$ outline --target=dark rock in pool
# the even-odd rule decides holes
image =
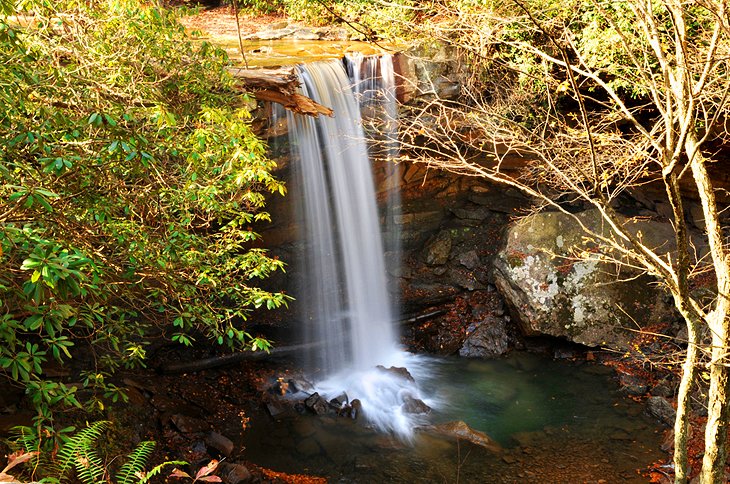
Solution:
[[[653,417],[670,427],[672,427],[676,416],[676,411],[665,397],[654,396],[647,399],[647,412]]]
[[[464,421],[455,421],[433,426],[423,427],[420,430],[426,431],[435,434],[467,441],[471,443],[485,448],[493,452],[502,452],[502,447],[496,442],[484,433],[471,428]]]
[[[219,451],[222,455],[226,457],[230,457],[234,449],[234,445],[232,441],[226,437],[216,432],[211,431],[205,438],[205,444],[209,447],[213,448]]]
[[[328,402],[321,396],[316,392],[307,398],[304,402],[305,407],[312,412],[318,415],[324,415],[330,412],[331,408]]]
[[[467,339],[459,350],[459,355],[463,357],[470,357],[485,358],[499,356],[505,354],[509,349],[509,337],[507,333],[507,327],[504,319],[488,316],[483,322],[475,324],[469,326]]]
[[[406,380],[411,382],[415,382],[415,380],[407,369],[403,367],[394,367],[386,368],[379,364],[376,368],[383,372],[389,373],[402,378]]]
[[[401,407],[405,413],[410,414],[426,414],[430,413],[432,409],[424,402],[420,399],[414,398],[408,394],[404,399],[404,403]]]
[[[640,378],[632,375],[624,374],[619,375],[619,380],[623,391],[629,395],[637,396],[642,395],[646,393],[648,388],[646,382]]]

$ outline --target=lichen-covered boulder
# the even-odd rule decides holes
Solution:
[[[495,283],[508,304],[522,331],[528,336],[544,334],[564,338],[585,345],[627,349],[633,330],[673,317],[669,298],[649,275],[590,258],[583,259],[578,255],[594,252],[596,245],[586,238],[585,233],[570,215],[556,212],[543,212],[528,216],[513,223],[508,231],[506,243],[495,259],[494,268]],[[673,242],[673,233],[669,224],[643,220],[639,222],[624,220],[632,232],[639,235],[648,246],[670,249]],[[596,210],[588,210],[577,215],[585,226],[604,234],[609,234]]]

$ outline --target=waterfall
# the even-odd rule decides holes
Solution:
[[[414,417],[403,412],[403,403],[411,398],[420,398],[415,384],[374,367],[378,366],[405,366],[414,359],[399,349],[393,314],[394,305],[389,296],[384,247],[376,199],[376,192],[360,106],[368,113],[368,122],[379,124],[380,142],[380,157],[394,158],[398,148],[394,143],[396,118],[394,77],[391,56],[376,58],[353,58],[346,61],[332,60],[297,66],[302,93],[334,111],[334,117],[319,116],[315,118],[288,113],[289,136],[301,197],[298,208],[302,217],[306,248],[304,267],[306,279],[297,298],[305,304],[307,335],[314,349],[309,360],[320,377],[317,388],[320,393],[335,396],[344,390],[352,398],[361,399],[366,418],[377,426],[410,437],[414,426]],[[391,208],[399,205],[398,190],[399,171],[394,163],[388,163],[385,184]],[[399,266],[397,232],[392,228],[395,215],[392,209],[384,214],[389,241],[390,265]],[[421,370],[408,366],[414,376]]]
[[[383,246],[376,203],[374,182],[358,105],[342,61],[332,60],[297,66],[303,94],[334,111],[334,117],[320,116],[316,118],[291,115],[289,122],[290,138],[295,146],[300,167],[307,248],[307,299],[313,321],[310,337],[314,342],[325,342],[316,350],[316,363],[328,375],[344,368],[366,369],[389,360],[397,350],[391,303],[388,295]]]

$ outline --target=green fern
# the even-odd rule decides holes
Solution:
[[[29,461],[28,465],[37,468],[48,463],[49,460],[44,448],[43,442],[40,438],[36,429],[26,426],[16,426],[11,429],[9,443],[14,450],[22,450],[26,452],[39,452],[36,456]]]
[[[153,477],[161,473],[164,468],[171,465],[179,466],[183,466],[189,463],[185,461],[166,461],[156,466],[145,474],[144,476],[140,478],[138,484],[146,484]]]
[[[10,437],[12,444],[27,452],[40,451],[41,445],[41,441],[36,431],[32,427],[24,426],[15,426],[11,428]]]
[[[146,463],[153,451],[156,443],[152,441],[143,441],[128,455],[126,463],[124,464],[116,475],[117,484],[135,484],[139,479],[138,475],[143,471]]]
[[[75,477],[84,484],[96,484],[110,482],[108,469],[95,449],[98,441],[111,424],[107,421],[98,421],[79,431],[69,438],[64,436],[65,441],[59,448],[54,462],[49,461],[53,453],[46,448],[48,443],[39,438],[36,430],[30,427],[17,426],[13,428],[13,445],[28,452],[41,451],[35,459],[34,467],[40,466],[46,469],[46,475],[50,470],[54,477],[45,477],[43,482],[70,482],[72,469],[76,470]],[[188,463],[183,461],[174,461],[164,462],[145,473],[144,468],[154,449],[155,442],[143,441],[128,455],[126,461],[116,474],[115,484],[145,484],[154,476],[160,474],[163,469],[170,465],[182,466]],[[71,427],[63,430],[71,431]]]
[[[94,449],[95,444],[109,425],[109,421],[98,421],[93,423],[88,427],[79,431],[61,447],[57,455],[56,469],[60,478],[65,478],[71,469],[75,467],[79,479],[85,484],[95,484],[103,479],[105,472],[103,462]]]

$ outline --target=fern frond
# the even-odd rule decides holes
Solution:
[[[96,484],[103,481],[105,474],[105,468],[102,460],[93,449],[86,448],[80,450],[76,457],[74,464],[78,478],[85,484]]]
[[[137,447],[128,455],[126,463],[120,469],[116,476],[118,484],[133,484],[138,479],[137,474],[143,471],[146,463],[153,451],[156,443],[152,441],[144,441],[139,443]]]
[[[63,479],[72,468],[78,468],[78,465],[84,466],[85,460],[88,460],[94,468],[88,471],[92,475],[96,475],[98,471],[97,465],[101,467],[103,477],[103,466],[100,459],[96,454],[94,450],[95,443],[106,429],[109,425],[109,421],[97,421],[73,435],[58,451],[56,467],[57,475]],[[90,469],[90,467],[84,467],[84,471]]]
[[[37,430],[31,427],[25,426],[13,426],[10,431],[10,437],[9,441],[11,446],[16,449],[22,450],[28,453],[33,452],[39,452],[30,462],[30,466],[37,467],[42,459],[46,462],[48,458],[42,451],[42,441],[39,436]]]
[[[165,467],[173,465],[176,466],[181,466],[188,465],[188,462],[184,461],[166,461],[156,466],[148,472],[139,480],[138,484],[147,484],[150,479],[155,476],[161,473],[161,472]]]
[[[10,441],[21,449],[27,452],[39,451],[41,445],[41,441],[36,430],[34,428],[26,426],[13,426],[10,431]]]

